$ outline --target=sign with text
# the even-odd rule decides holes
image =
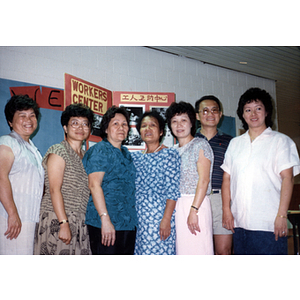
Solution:
[[[40,108],[43,108],[56,110],[63,111],[64,109],[64,92],[62,89],[58,89],[52,88],[37,85],[35,86],[23,86],[9,87],[11,96],[16,95],[27,95],[35,101],[36,101]]]
[[[112,106],[112,92],[104,88],[71,75],[65,73],[65,107],[71,104],[77,103],[81,103],[86,105],[91,108],[95,115],[96,121],[93,127],[91,135],[88,141],[97,142],[101,140],[98,134],[102,117],[106,112],[108,108]]]
[[[142,116],[144,112],[148,111],[155,110],[165,118],[165,110],[169,107],[171,103],[175,101],[175,93],[134,92],[113,92],[113,104],[117,106],[124,106],[128,112],[130,117],[130,130],[128,138],[125,142],[125,146],[127,146],[129,150],[142,150],[146,149],[146,145],[142,140],[136,128],[136,123],[138,118]],[[166,126],[166,134],[162,143],[168,147],[174,146],[174,139],[167,125]]]

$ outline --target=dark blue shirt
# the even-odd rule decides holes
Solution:
[[[82,161],[85,169],[88,175],[95,172],[105,172],[101,187],[102,187],[105,199],[107,209],[110,219],[116,230],[134,230],[137,225],[137,218],[135,206],[135,184],[136,170],[130,153],[126,147],[121,146],[121,151],[109,143],[107,139],[104,140],[91,147],[86,153]],[[97,211],[93,202],[92,196],[90,196],[87,206],[86,217],[86,224],[101,228],[101,219]]]
[[[223,170],[219,167],[223,164],[224,156],[230,141],[233,137],[224,133],[220,130],[218,128],[218,131],[216,135],[208,141],[207,138],[203,135],[200,132],[200,128],[199,128],[196,133],[195,137],[199,137],[203,138],[209,142],[214,154],[214,162],[212,176],[212,189],[221,189],[223,176]]]

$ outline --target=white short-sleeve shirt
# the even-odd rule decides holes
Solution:
[[[250,230],[274,231],[274,223],[279,207],[281,186],[282,180],[280,174],[281,171],[293,167],[293,172],[294,176],[300,173],[300,166],[299,157],[295,143],[287,136],[281,133],[274,131],[269,127],[260,135],[252,143],[248,132],[238,137],[232,139],[225,154],[224,161],[221,167],[224,171],[230,175],[231,205],[231,210],[235,220],[235,227],[239,227]]]
[[[42,198],[44,181],[44,171],[41,163],[42,159],[41,155],[31,140],[27,144],[16,132],[12,131],[9,135],[0,136],[0,145],[4,145],[10,147],[14,155],[14,161],[9,176],[13,194],[14,201],[18,211],[18,213],[22,222],[38,222],[39,218],[40,204]],[[7,218],[7,213],[1,202],[0,205],[0,215]]]

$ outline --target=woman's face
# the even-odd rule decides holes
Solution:
[[[265,110],[264,104],[259,100],[255,101],[253,101],[249,103],[246,103],[243,109],[243,117],[249,127],[249,129],[255,128],[266,127],[265,120],[267,114]]]
[[[27,110],[16,111],[13,118],[12,122],[9,122],[9,124],[15,132],[17,132],[25,141],[29,141],[30,136],[31,136],[36,129],[37,127],[37,121],[36,116],[34,110],[31,108]]]
[[[114,118],[111,119],[109,123],[107,130],[106,128],[107,137],[108,141],[112,143],[114,146],[115,142],[117,144],[123,143],[121,142],[126,139],[129,129],[129,127],[126,119],[124,115],[119,113],[116,113]]]
[[[159,124],[158,120],[155,118],[150,116],[146,116],[141,122],[140,133],[142,140],[147,143],[145,144],[152,143],[159,143],[160,136],[164,133],[160,131]]]
[[[177,137],[177,139],[181,138],[185,138],[189,136],[191,133],[192,124],[188,115],[186,114],[188,113],[184,113],[182,114],[173,116],[171,120],[171,126],[173,134]]]
[[[89,136],[91,129],[91,127],[87,118],[85,117],[71,117],[68,123],[68,125],[63,127],[67,136],[67,140],[76,140],[81,141],[86,140]]]

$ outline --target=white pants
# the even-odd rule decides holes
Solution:
[[[22,223],[22,227],[19,236],[15,239],[10,240],[6,238],[4,234],[7,229],[7,219],[0,215],[0,255],[33,255],[34,240],[34,236],[36,223],[34,222],[28,222]]]

